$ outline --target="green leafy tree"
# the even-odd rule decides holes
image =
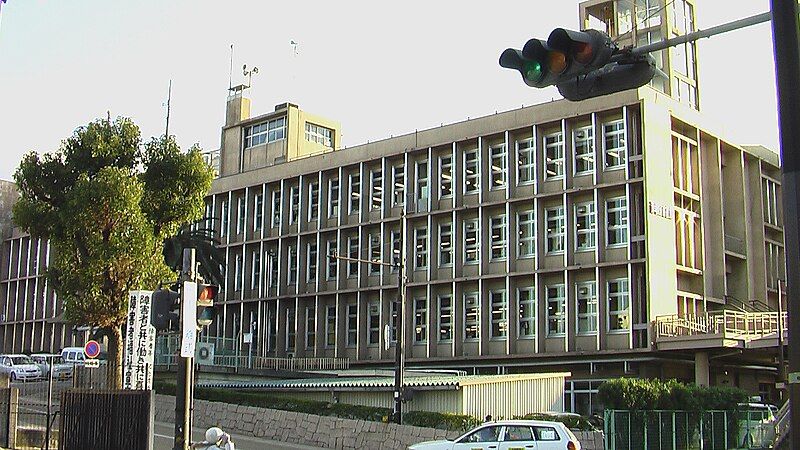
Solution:
[[[182,152],[172,137],[154,138],[143,144],[138,127],[128,118],[112,120],[93,121],[79,128],[63,142],[58,151],[41,155],[31,152],[25,155],[14,175],[21,195],[13,210],[14,223],[32,235],[49,239],[55,257],[48,268],[48,277],[64,305],[66,318],[71,322],[105,329],[109,338],[109,360],[114,370],[109,370],[109,386],[120,387],[122,378],[122,327],[126,317],[129,290],[152,289],[162,280],[174,279],[174,274],[164,262],[163,252],[164,242],[184,225],[198,219],[202,214],[204,198],[210,188],[213,174],[195,146],[186,153]]]

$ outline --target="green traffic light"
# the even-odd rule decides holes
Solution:
[[[539,82],[543,78],[544,74],[541,63],[537,61],[529,61],[525,63],[524,70],[525,78],[532,82]]]

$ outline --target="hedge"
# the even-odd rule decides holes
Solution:
[[[632,410],[672,410],[695,411],[718,410],[737,410],[739,404],[747,401],[748,395],[744,390],[732,387],[721,387],[717,386],[709,387],[681,383],[676,380],[663,381],[654,379],[620,378],[605,382],[599,387],[598,398],[607,409]]]

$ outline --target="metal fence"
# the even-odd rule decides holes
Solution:
[[[58,449],[63,450],[81,450],[90,448],[96,450],[115,450],[119,449],[146,450],[152,447],[152,407],[153,395],[151,391],[72,390],[63,394],[62,398],[60,424],[61,433]]]
[[[606,410],[604,416],[605,450],[643,449],[648,450],[696,450],[760,449],[773,447],[775,438],[775,426],[774,417],[763,411],[709,411],[699,412],[677,411],[650,411]]]

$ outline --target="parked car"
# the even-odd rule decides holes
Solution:
[[[53,365],[53,378],[56,379],[62,380],[71,378],[73,374],[73,364],[68,364],[63,362],[60,354],[51,354],[39,353],[37,354],[32,354],[31,358],[42,371],[44,377],[47,378],[50,376],[50,366]]]
[[[481,425],[454,440],[429,441],[409,446],[407,450],[509,450],[513,449],[554,450],[580,450],[581,446],[574,434],[563,424],[559,422],[532,420],[503,420],[505,421],[488,422]]]
[[[61,356],[63,363],[71,365],[84,365],[85,356],[83,347],[67,347],[61,350]]]
[[[43,375],[41,370],[33,361],[29,356],[20,354],[12,354],[8,355],[0,355],[0,371],[9,375],[11,381],[31,381],[43,379]]]
[[[742,445],[746,448],[767,448],[773,446],[776,435],[776,417],[777,407],[763,403],[742,403],[738,405],[743,415],[739,421],[739,435]]]

